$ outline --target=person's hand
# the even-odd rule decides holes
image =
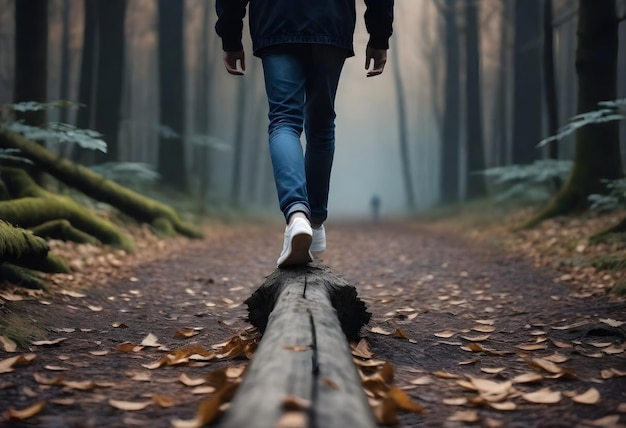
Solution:
[[[230,52],[224,50],[223,57],[224,64],[228,73],[234,75],[244,75],[245,69],[246,69],[245,62],[245,54],[243,50],[241,51]],[[241,63],[240,64],[240,68],[238,68],[237,62]]]
[[[387,49],[378,49],[367,47],[366,52],[366,58],[365,69],[368,70],[367,77],[371,77],[379,75],[383,73],[384,69],[387,59]],[[372,61],[373,61],[373,66],[370,70],[370,68]]]

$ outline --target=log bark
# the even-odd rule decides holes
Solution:
[[[250,321],[265,333],[251,364],[230,408],[221,424],[223,428],[253,426],[258,428],[273,427],[289,412],[296,412],[308,427],[376,427],[374,417],[364,393],[358,373],[352,359],[345,332],[351,337],[357,336],[359,330],[370,318],[364,304],[356,295],[355,289],[323,266],[315,265],[292,270],[277,270],[247,301]],[[288,407],[289,399],[296,397],[308,404],[297,410]]]

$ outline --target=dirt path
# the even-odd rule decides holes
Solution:
[[[395,383],[428,410],[422,414],[400,413],[398,426],[464,426],[448,418],[474,420],[478,426],[542,427],[611,426],[626,422],[626,334],[617,321],[626,321],[626,305],[606,298],[573,299],[566,285],[554,283],[555,272],[536,270],[530,263],[497,250],[480,248],[466,240],[436,232],[429,227],[400,223],[379,225],[328,225],[328,249],[322,260],[357,288],[374,316],[364,334],[377,358],[388,361],[395,368]],[[58,344],[31,346],[36,359],[0,376],[0,412],[12,407],[19,410],[45,399],[45,410],[24,422],[11,421],[12,426],[78,427],[127,426],[169,427],[175,418],[192,419],[204,394],[192,394],[193,388],[179,381],[182,373],[195,380],[222,366],[242,364],[242,360],[169,366],[151,370],[141,366],[157,362],[164,352],[155,346],[123,353],[115,348],[127,341],[137,346],[152,332],[158,343],[172,351],[194,343],[209,348],[245,329],[245,306],[241,303],[272,271],[283,233],[277,226],[240,226],[226,229],[206,241],[190,243],[186,250],[166,260],[138,267],[128,279],[87,291],[85,298],[63,294],[44,298],[45,305],[36,300],[4,303],[14,313],[25,314],[50,330],[49,339],[67,338]],[[530,371],[538,376],[535,383],[514,383],[497,403],[514,403],[515,410],[496,410],[484,400],[477,403],[478,392],[458,383],[463,379],[492,397],[505,382]],[[124,411],[113,407],[108,400],[149,402],[155,393],[175,399],[172,407],[151,405],[141,411]],[[547,388],[551,390],[537,399],[558,401],[552,404],[534,404],[522,395]],[[594,388],[601,397],[595,401],[593,391],[581,399],[595,404],[580,404],[570,398]],[[391,337],[400,328],[410,340]],[[589,422],[613,415],[598,426]],[[188,338],[175,336],[183,332],[198,333]],[[0,353],[1,359],[23,354]],[[70,383],[74,381],[93,381],[92,385]],[[487,379],[497,383],[483,383],[479,379]]]

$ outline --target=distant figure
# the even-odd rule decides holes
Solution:
[[[249,2],[249,23],[254,55],[261,58],[269,107],[269,146],[280,207],[287,223],[282,251],[277,261],[278,268],[312,262],[312,252],[323,252],[326,247],[324,222],[327,218],[327,207],[331,169],[335,145],[335,115],[334,104],[340,75],[346,58],[354,56],[353,39],[356,22],[356,0],[216,0],[217,16],[216,31],[222,40],[223,58],[227,72],[234,75],[243,75],[245,70],[245,57],[242,42],[243,19]],[[364,18],[369,37],[365,53],[365,67],[367,77],[380,75],[384,71],[392,28],[394,0],[364,0],[367,10]],[[300,139],[304,128],[307,137],[306,154],[302,149]]]
[[[378,224],[380,211],[381,201],[379,196],[375,194],[376,195],[373,195],[370,202],[372,213],[372,217],[373,223]]]

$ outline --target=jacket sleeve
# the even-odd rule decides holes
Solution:
[[[218,18],[215,28],[218,35],[222,40],[223,50],[233,52],[243,50],[242,40],[243,22],[246,12],[246,6],[249,0],[216,0],[216,10]]]
[[[394,0],[365,0],[366,7],[365,18],[365,22],[367,30],[370,36],[368,44],[368,47],[379,49],[389,49],[389,39],[392,35],[394,14],[393,10],[394,6]]]

